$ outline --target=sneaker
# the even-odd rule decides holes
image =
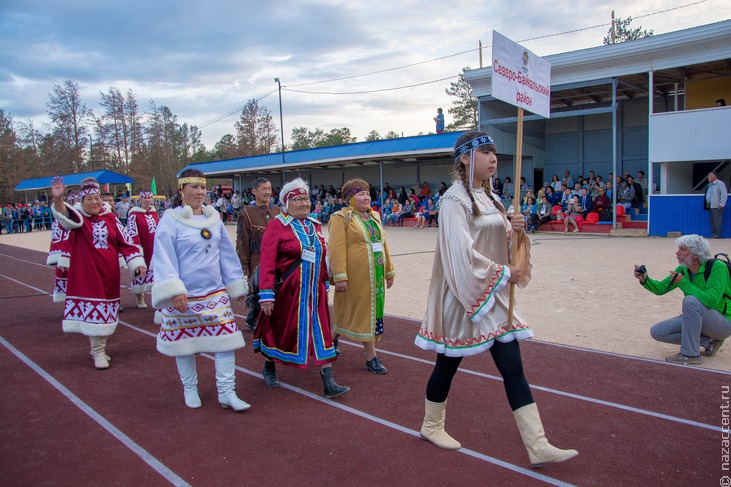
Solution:
[[[711,339],[708,346],[705,349],[702,355],[708,357],[713,357],[718,351],[724,342],[724,340]]]
[[[370,360],[366,362],[366,369],[376,374],[382,375],[387,373],[387,369],[380,361],[377,356]]]
[[[681,353],[672,356],[666,357],[665,361],[672,363],[686,365],[691,365],[702,364],[703,361],[700,355],[696,356],[688,356]]]

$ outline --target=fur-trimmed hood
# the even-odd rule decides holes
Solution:
[[[193,209],[188,205],[185,206],[177,207],[166,211],[165,214],[169,214],[174,219],[183,224],[193,228],[211,228],[221,221],[219,213],[212,206],[206,205],[202,206],[203,213],[206,217],[205,220],[193,220]]]

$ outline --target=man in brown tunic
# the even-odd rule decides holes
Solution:
[[[252,183],[252,192],[255,197],[255,204],[248,206],[244,206],[239,215],[237,226],[237,238],[236,248],[244,273],[247,277],[251,276],[259,263],[261,248],[261,239],[268,222],[282,212],[279,207],[270,203],[272,191],[272,186],[269,180],[265,178],[257,178]]]

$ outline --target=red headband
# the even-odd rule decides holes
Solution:
[[[283,202],[285,206],[286,207],[288,200],[293,197],[300,195],[308,195],[307,191],[303,188],[295,188],[284,195]]]

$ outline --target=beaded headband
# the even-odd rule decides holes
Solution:
[[[305,190],[306,189],[299,187],[301,188],[296,188],[292,190],[285,194],[283,199],[283,203],[286,207],[288,200],[293,197],[300,195],[305,195],[309,193]]]
[[[369,188],[355,187],[348,191],[345,196],[345,200],[349,201],[351,199],[350,198],[363,191],[369,191]]]
[[[151,191],[141,191],[139,194],[140,197],[152,197],[153,195]]]
[[[469,152],[474,150],[479,147],[485,145],[495,145],[493,139],[487,135],[483,135],[466,142],[454,150],[454,159],[459,159],[463,155]]]
[[[182,178],[178,178],[178,186],[181,187],[186,184],[196,184],[206,185],[206,178],[202,177],[186,177]]]
[[[87,181],[81,185],[80,190],[77,197],[83,199],[85,196],[93,194],[100,194],[99,184],[93,181]]]

